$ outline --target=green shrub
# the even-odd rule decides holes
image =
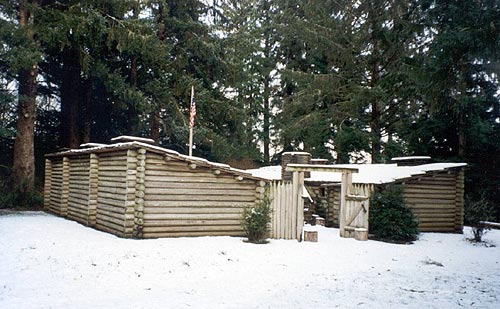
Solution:
[[[242,215],[241,224],[248,238],[248,242],[260,243],[264,243],[268,233],[268,225],[271,221],[271,211],[270,202],[268,198],[263,198],[257,205],[253,207],[249,207],[245,208]]]
[[[473,241],[478,242],[482,242],[482,236],[490,229],[481,222],[486,221],[493,220],[494,216],[494,209],[492,205],[486,200],[485,196],[480,196],[480,199],[473,199],[469,197],[465,198],[464,211],[465,223],[471,226],[473,235]]]
[[[40,210],[43,206],[43,197],[40,192],[35,189],[28,189],[28,186],[24,183],[13,189],[8,188],[11,187],[5,182],[0,183],[0,209],[5,208],[15,209],[30,210]]]
[[[418,235],[418,221],[411,210],[405,205],[402,193],[402,187],[395,185],[389,185],[382,192],[377,192],[372,196],[371,201],[369,217],[369,227],[370,233],[375,235],[379,239],[398,242],[406,242],[416,240]]]

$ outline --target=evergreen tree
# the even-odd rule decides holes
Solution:
[[[13,149],[12,182],[14,187],[18,188],[22,185],[28,191],[34,187],[35,177],[34,134],[34,128],[36,116],[36,107],[38,64],[41,56],[34,26],[34,21],[38,18],[37,13],[39,5],[38,1],[20,0],[22,1],[3,1],[0,5],[2,12],[2,28],[6,42],[5,51],[7,69],[10,76],[17,79],[18,89],[16,137]]]

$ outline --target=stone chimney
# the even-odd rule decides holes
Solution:
[[[391,159],[391,163],[396,163],[398,167],[399,166],[414,166],[431,163],[431,157],[429,156],[410,156],[406,157],[396,157]]]
[[[287,165],[290,164],[311,164],[311,154],[307,152],[285,152],[282,154],[281,161],[281,166],[282,174],[281,172],[282,180],[291,181],[292,179],[292,172],[288,172],[285,170]],[[305,179],[310,177],[310,172],[305,172],[304,175]]]

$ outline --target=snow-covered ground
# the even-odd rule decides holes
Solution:
[[[0,215],[0,308],[241,308],[330,308],[334,307],[389,308],[500,308],[500,230],[491,231],[484,237],[493,247],[472,244],[465,240],[470,231],[466,231],[465,235],[424,233],[414,245],[399,245],[370,241],[364,242],[339,238],[337,229],[319,228],[319,243],[273,240],[267,245],[245,244],[241,238],[213,237],[144,240],[122,239],[43,212]]]

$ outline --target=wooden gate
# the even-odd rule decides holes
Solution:
[[[369,223],[368,224],[369,216],[369,200],[371,193],[373,190],[373,185],[367,184],[352,184],[352,180],[351,175],[345,175],[344,173],[341,194],[340,223],[340,237],[354,237],[367,240]]]
[[[273,181],[270,186],[270,196],[272,212],[271,231],[271,238],[278,239],[296,239],[300,241],[302,240],[304,203],[302,198],[303,178],[303,173],[294,173],[294,181]]]
[[[287,171],[293,172],[293,178],[292,182],[282,181],[275,181],[271,183],[270,194],[271,205],[273,213],[272,217],[271,238],[278,239],[293,239],[302,240],[302,236],[304,220],[303,214],[304,208],[302,197],[302,193],[304,182],[304,172],[310,171],[333,172],[342,173],[341,206],[341,222],[340,233],[342,237],[353,237],[348,232],[351,228],[354,230],[359,227],[368,227],[368,191],[358,191],[366,189],[361,187],[357,188],[352,186],[352,174],[359,171],[354,168],[348,168],[328,165],[288,164],[286,168]]]

